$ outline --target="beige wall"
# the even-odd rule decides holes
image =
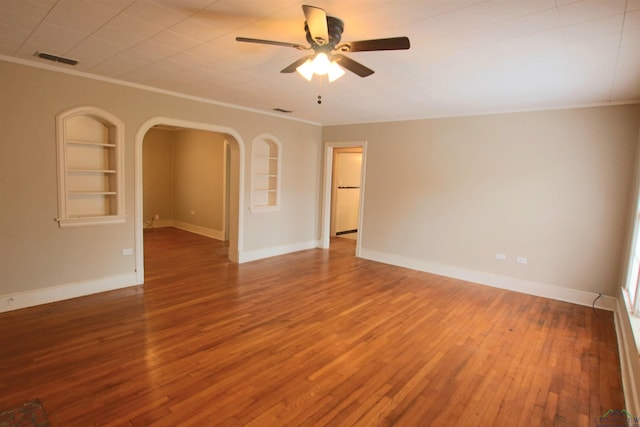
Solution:
[[[640,413],[640,396],[636,391],[640,389],[640,357],[638,357],[638,344],[637,324],[630,313],[623,294],[622,289],[618,294],[619,299],[617,307],[616,328],[618,337],[622,376],[626,407],[633,413]],[[640,183],[640,150],[638,150],[635,161],[635,176],[630,197],[630,204],[628,214],[628,230],[624,255],[621,261],[621,283],[626,286],[626,274],[629,268],[629,260],[632,249],[636,214],[638,214]],[[638,144],[640,147],[640,131],[638,137]]]
[[[0,149],[0,192],[2,205],[0,212],[0,296],[14,293],[135,272],[135,256],[123,256],[122,249],[135,247],[134,210],[135,201],[134,172],[135,134],[144,123],[153,117],[165,117],[219,126],[235,130],[246,148],[257,135],[268,133],[277,137],[283,144],[282,210],[262,215],[244,213],[243,251],[291,245],[317,239],[321,130],[319,126],[231,108],[57,72],[0,61],[0,123],[3,133]],[[126,223],[60,229],[54,219],[57,215],[55,116],[62,111],[82,105],[90,105],[109,111],[125,123],[125,195]],[[244,192],[244,206],[249,206],[248,192]],[[249,183],[248,168],[244,172],[245,183]]]
[[[223,201],[224,191],[223,187],[224,161],[224,135],[218,133],[195,130],[181,130],[174,132],[174,219],[189,224],[195,225],[222,232],[223,228]]]
[[[362,248],[394,256],[495,274],[556,286],[615,296],[620,283],[620,263],[623,253],[640,114],[640,105],[507,114],[472,117],[324,127],[323,138],[327,142],[368,140],[366,187],[363,215]],[[515,262],[517,256],[527,257],[529,264],[523,265]],[[496,260],[496,253],[507,254],[507,261]]]
[[[134,143],[137,130],[152,117],[166,117],[234,129],[245,148],[245,164],[249,165],[250,143],[259,134],[270,133],[282,142],[282,198],[279,212],[244,213],[243,250],[247,252],[294,245],[318,239],[322,141],[368,140],[366,187],[362,236],[362,248],[406,257],[614,296],[620,277],[640,113],[638,105],[359,125],[320,127],[308,124],[51,71],[0,61],[0,125],[3,130],[0,154],[0,296],[9,294],[134,272],[134,256],[122,256],[122,249],[135,247]],[[92,105],[112,113],[125,122],[125,187],[126,223],[60,229],[55,220],[57,210],[55,114],[80,105]],[[505,263],[495,260],[496,251],[509,255]],[[515,256],[527,256],[528,265],[515,264]],[[250,169],[244,168],[244,183],[248,187]],[[249,207],[249,192],[244,190],[244,207]]]
[[[143,149],[143,205],[145,221],[149,221],[156,214],[160,215],[160,224],[170,224],[173,220],[223,233],[224,223],[224,153],[225,135],[220,133],[190,129],[162,129],[152,128],[145,134]]]
[[[143,146],[143,217],[145,221],[150,221],[155,214],[159,215],[161,220],[172,220],[174,216],[174,192],[173,150],[172,131],[152,128],[145,134]]]

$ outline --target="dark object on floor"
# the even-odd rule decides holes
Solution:
[[[15,408],[3,411],[0,414],[0,427],[50,427],[47,415],[39,400],[28,401]]]

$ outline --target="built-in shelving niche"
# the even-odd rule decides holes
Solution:
[[[263,135],[253,140],[252,144],[251,179],[251,203],[250,207],[252,212],[271,211],[279,209],[280,204],[281,160],[281,143],[272,137]]]
[[[58,197],[58,222],[60,227],[125,222],[124,206],[122,145],[124,138],[124,124],[111,113],[92,107],[81,107],[63,112],[57,116],[58,182],[59,186]]]

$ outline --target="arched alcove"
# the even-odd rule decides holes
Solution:
[[[250,207],[252,212],[271,211],[279,209],[281,192],[281,170],[282,156],[281,149],[282,145],[278,139],[271,135],[267,134],[263,134],[253,139],[251,147],[251,160]]]
[[[92,106],[84,106],[65,111],[57,115],[58,181],[58,222],[61,227],[125,222],[122,149],[124,137],[124,123],[111,113]]]

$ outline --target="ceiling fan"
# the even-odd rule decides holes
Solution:
[[[281,70],[281,73],[292,73],[297,71],[309,81],[314,73],[321,75],[327,74],[330,82],[345,74],[341,66],[361,77],[366,77],[374,73],[374,71],[360,63],[342,54],[352,52],[394,50],[410,49],[410,40],[406,37],[400,37],[366,40],[340,43],[344,27],[343,21],[331,16],[327,16],[324,10],[313,6],[303,5],[302,7],[305,17],[305,27],[306,36],[309,46],[292,43],[243,37],[236,37],[236,41],[290,47],[300,50],[313,50],[313,54],[304,56]]]

